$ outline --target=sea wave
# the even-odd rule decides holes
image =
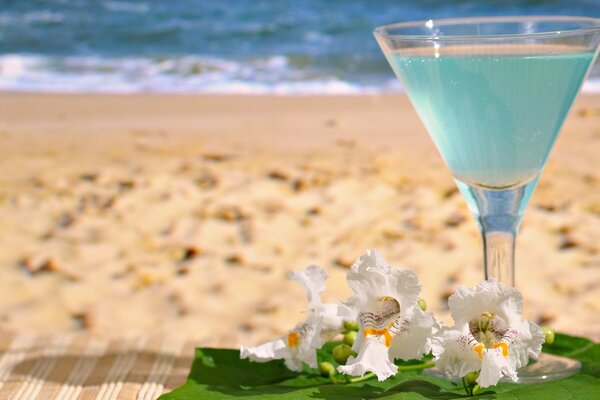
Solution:
[[[86,92],[99,93],[195,93],[218,94],[275,94],[279,95],[310,94],[363,94],[401,92],[402,88],[399,82],[389,75],[374,75],[371,79],[358,81],[315,68],[305,61],[281,55],[243,60],[229,60],[212,57],[190,56],[166,57],[144,57],[52,56],[13,54],[0,55],[0,91],[80,93]],[[600,93],[600,78],[587,80],[583,88],[585,92]]]
[[[149,9],[149,5],[143,2],[134,3],[118,1],[113,1],[109,0],[102,3],[107,10],[119,12],[127,12],[134,13],[143,14],[147,13]]]
[[[0,56],[0,91],[82,92],[128,93],[149,92],[192,93],[291,94],[356,94],[379,91],[376,86],[357,84],[336,76],[297,66],[295,60],[284,56],[275,56],[238,61],[207,57],[190,56],[170,57],[137,57],[107,58],[92,56],[53,57],[49,56],[9,54]]]

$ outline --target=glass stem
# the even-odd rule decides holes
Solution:
[[[514,265],[515,253],[515,241],[525,206],[537,181],[537,179],[521,187],[509,189],[485,189],[467,185],[458,181],[459,188],[466,197],[470,207],[478,222],[482,234],[484,257],[484,271],[485,279],[493,278],[502,283],[511,286],[515,286],[515,269]]]
[[[515,285],[514,253],[515,247],[516,230],[514,227],[502,227],[505,229],[499,229],[499,225],[491,224],[485,218],[479,217],[482,235],[484,256],[484,271],[485,279],[493,278],[506,285],[511,286]]]

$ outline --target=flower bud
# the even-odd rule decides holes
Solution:
[[[350,331],[357,331],[361,328],[360,327],[358,323],[359,322],[347,320],[343,322],[343,326],[345,330]]]
[[[555,338],[555,330],[547,326],[543,326],[542,328],[545,335],[545,343],[547,344],[551,344],[554,342]]]
[[[469,385],[473,385],[477,383],[477,378],[479,378],[479,371],[472,371],[465,375],[465,379]]]
[[[420,308],[422,311],[426,311],[427,307],[426,301],[424,299],[420,298],[418,302],[418,304]]]
[[[354,344],[355,339],[357,335],[357,332],[355,331],[349,331],[344,335],[343,340],[344,344],[351,346]]]
[[[319,371],[323,377],[330,377],[335,375],[336,374],[336,370],[334,366],[330,363],[325,361],[319,363]]]
[[[351,348],[351,347],[346,344],[340,344],[335,347],[332,352],[333,357],[336,362],[340,364],[344,365],[349,357],[351,356],[355,356],[356,354]]]

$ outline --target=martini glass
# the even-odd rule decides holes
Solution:
[[[492,278],[514,287],[514,249],[516,236],[523,214],[563,122],[597,54],[600,41],[600,18],[542,17],[505,17],[435,20],[386,25],[375,29],[375,37],[452,174],[477,221],[482,234],[485,279]],[[543,354],[538,361],[519,371],[519,380],[524,383],[560,379],[579,371],[580,366],[577,361]]]

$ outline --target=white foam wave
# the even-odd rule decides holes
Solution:
[[[9,91],[76,92],[132,93],[143,92],[250,94],[358,94],[368,92],[375,92],[376,88],[353,84],[332,76],[314,74],[309,77],[301,70],[291,68],[286,56],[276,56],[240,62],[207,57],[185,56],[173,58],[147,58],[139,57],[117,58],[85,57],[55,57],[12,54],[0,56],[0,90]]]
[[[377,89],[370,87],[365,87],[353,84],[337,79],[329,79],[329,80],[295,82],[283,82],[269,85],[260,83],[237,81],[228,82],[211,85],[204,88],[203,93],[214,94],[264,94],[287,95],[331,94],[349,94],[354,95],[370,93],[377,93]]]
[[[171,93],[250,94],[276,94],[280,95],[297,94],[359,94],[403,91],[399,82],[394,78],[376,85],[356,84],[337,77],[301,68],[293,67],[286,56],[275,56],[243,61],[233,61],[208,57],[188,56],[164,58],[126,57],[122,58],[82,57],[52,57],[36,55],[7,54],[0,56],[0,91],[57,92],[75,93],[82,92],[115,93],[138,93],[142,92]],[[600,80],[587,80],[583,88],[584,92],[600,93]]]
[[[26,13],[20,16],[21,22],[30,23],[59,23],[65,20],[65,16],[63,14],[46,10],[42,10],[40,11],[34,11]]]
[[[132,3],[120,1],[105,1],[102,5],[107,9],[111,11],[122,12],[127,12],[132,13],[143,14],[147,13],[149,9],[149,5],[145,3],[141,2],[136,3]]]
[[[582,88],[582,92],[587,93],[600,93],[600,78],[588,78],[584,84]]]

